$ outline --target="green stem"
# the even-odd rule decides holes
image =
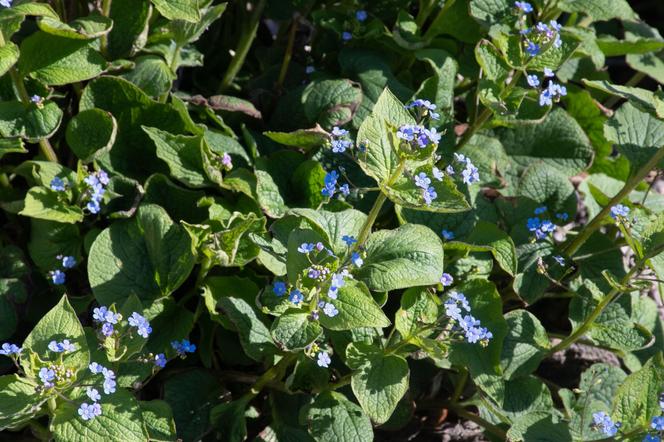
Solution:
[[[439,22],[444,18],[445,14],[449,9],[455,2],[455,0],[448,0],[441,9],[433,20],[431,24],[428,28],[423,38],[426,40],[434,37],[436,32],[439,27]]]
[[[251,16],[249,26],[245,28],[245,29],[239,40],[235,53],[219,86],[219,92],[223,92],[225,90],[231,85],[242,66],[250,48],[256,35],[262,12],[266,4],[266,0],[259,0]]]
[[[468,377],[468,370],[462,367],[460,374],[460,378],[456,386],[451,400],[455,403],[458,401],[465,387]]]
[[[281,89],[285,80],[288,70],[292,55],[295,38],[299,23],[299,17],[294,17],[289,33],[286,51],[283,60],[278,79],[276,86],[277,90]]]
[[[169,68],[175,77],[177,68],[178,60],[179,59],[182,47],[180,44],[176,44],[173,54],[172,58],[169,64]],[[170,92],[170,88],[159,97],[159,101],[164,104],[167,100]]]
[[[11,186],[11,184],[6,173],[0,173],[0,186],[3,187],[10,188]]]
[[[559,351],[566,349],[582,337],[586,333],[603,311],[622,291],[618,288],[614,287],[597,305],[595,308],[579,327],[576,328],[571,334],[556,345],[547,352],[547,357]],[[623,278],[619,286],[624,286],[630,281],[631,277],[638,273],[645,264],[646,260],[642,260],[629,271]]]
[[[269,369],[255,382],[247,393],[242,398],[249,401],[258,395],[266,385],[280,380],[285,374],[286,369],[297,359],[297,354],[286,354],[281,360]]]
[[[101,42],[101,51],[104,56],[108,58],[108,42],[107,33],[101,36],[100,44]],[[102,8],[101,12],[103,16],[108,17],[110,16],[110,13],[112,0],[102,0]]]
[[[425,23],[436,4],[435,0],[420,0],[419,5],[419,10],[415,21],[416,21],[417,28],[421,30],[424,23]]]
[[[603,220],[609,213],[612,207],[621,201],[655,168],[664,157],[664,146],[659,148],[657,152],[653,155],[649,161],[645,164],[630,178],[627,181],[623,187],[603,208],[585,227],[576,237],[574,237],[568,245],[564,247],[564,253],[572,257],[591,235],[600,227]]]
[[[201,263],[201,267],[198,272],[194,287],[179,300],[178,305],[182,306],[186,304],[186,302],[199,292],[199,290],[203,283],[212,266],[212,261],[208,258],[204,258]]]

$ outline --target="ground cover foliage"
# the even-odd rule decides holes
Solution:
[[[664,274],[664,204],[658,170],[664,163],[664,38],[625,0],[421,0],[417,1],[217,0],[0,0],[0,430],[4,439],[75,441],[313,441],[442,440],[449,422],[474,422],[490,441],[659,441],[664,428],[664,329],[658,309]],[[555,369],[560,356],[581,345],[605,354],[603,360]]]

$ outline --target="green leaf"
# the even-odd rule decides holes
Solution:
[[[68,145],[78,158],[87,163],[91,162],[99,157],[108,153],[115,141],[117,133],[117,122],[111,113],[98,109],[89,109],[78,113],[71,119],[67,127],[66,134],[66,140]]]
[[[101,442],[105,441],[130,442],[143,442],[147,440],[148,436],[145,429],[140,409],[137,402],[131,394],[124,390],[119,389],[115,393],[104,398],[101,403],[102,413],[94,419],[82,420],[77,411],[78,405],[67,403],[61,404],[56,410],[50,428],[53,433],[56,442]]]
[[[659,397],[664,379],[664,363],[661,352],[651,358],[640,370],[628,376],[618,389],[615,395],[613,403],[613,419],[622,422],[625,432],[648,427],[652,417],[661,415],[661,410],[659,406]]]
[[[597,44],[605,55],[609,57],[614,56],[619,56],[629,54],[644,54],[652,52],[657,52],[664,49],[664,41],[656,38],[638,38],[627,40],[619,40],[611,36],[603,36],[597,39]]]
[[[75,19],[71,23],[66,24],[57,19],[46,16],[39,19],[37,23],[40,29],[45,32],[52,35],[77,40],[93,40],[109,33],[113,26],[113,21],[107,17],[94,12],[90,16]]]
[[[15,374],[0,377],[0,408],[2,411],[0,414],[0,431],[18,428],[24,424],[40,411],[41,405],[46,401],[36,394],[34,384],[26,379]]]
[[[480,22],[483,25],[487,27],[492,24],[500,22],[513,15],[513,3],[507,0],[471,0],[469,5],[470,11],[470,15]]]
[[[365,413],[377,424],[385,423],[389,419],[407,390],[409,382],[409,370],[408,363],[400,356],[392,354],[388,355],[378,352],[363,355],[361,364],[353,374],[351,380],[352,390]]]
[[[414,286],[433,285],[438,283],[443,271],[443,249],[441,239],[432,231],[423,225],[406,224],[394,230],[384,230],[372,233],[366,244],[366,258],[362,267],[355,272],[356,277],[367,284],[370,289],[376,291],[389,291]]]
[[[291,132],[281,132],[269,131],[262,133],[267,137],[276,142],[287,146],[298,147],[306,151],[323,145],[330,140],[329,134],[322,129],[318,124],[316,127],[309,129],[301,129]]]
[[[33,366],[33,359],[27,356],[32,352],[45,361],[55,359],[55,354],[48,349],[48,344],[54,340],[60,342],[65,339],[76,345],[76,351],[64,354],[63,359],[65,365],[76,371],[86,369],[90,361],[90,356],[83,328],[74,310],[70,304],[66,296],[63,296],[59,303],[48,312],[37,324],[26,338],[23,344],[23,354],[21,360],[21,364],[26,373],[34,375],[38,367]]]
[[[204,173],[203,164],[203,145],[204,141],[202,136],[194,136],[174,135],[156,128],[148,127],[143,126],[143,129],[154,143],[156,147],[157,156],[168,164],[172,176],[184,184],[191,187],[203,187],[210,184],[210,181]]]
[[[295,208],[288,213],[306,219],[314,230],[323,235],[333,250],[337,254],[344,254],[348,247],[343,240],[343,236],[347,235],[357,237],[362,227],[366,220],[366,214],[357,210],[351,209],[335,212],[302,208]]]
[[[177,438],[176,430],[171,409],[167,402],[160,400],[153,400],[149,401],[139,401],[139,406],[141,410],[142,417],[146,427],[150,441],[159,442],[175,442]]]
[[[111,59],[116,59],[129,56],[140,50],[144,46],[147,39],[148,21],[150,16],[151,6],[149,0],[115,0],[111,3],[110,16],[114,23],[113,29],[108,35],[108,53]]]
[[[226,9],[227,3],[222,3],[209,8],[205,8],[200,11],[202,15],[199,20],[197,20],[192,23],[182,20],[175,20],[169,25],[173,29],[176,42],[181,44],[192,43],[198,40],[203,33],[207,30],[214,21],[218,20]]]
[[[141,300],[150,302],[160,297],[168,296],[184,282],[193,268],[194,260],[191,250],[191,240],[182,227],[173,223],[162,208],[152,205],[139,206],[137,216],[133,219],[114,223],[99,234],[91,246],[88,265],[88,275],[92,289],[97,300],[106,305],[123,301],[131,294],[137,295]]]
[[[167,176],[160,174],[154,174],[145,182],[145,195],[143,201],[145,203],[158,205],[164,208],[175,222],[182,220],[187,222],[196,223],[202,222],[208,217],[206,208],[199,207],[197,203],[201,198],[205,196],[205,192],[191,190],[181,187],[170,180]]]
[[[331,301],[340,312],[334,317],[329,317],[323,314],[320,317],[320,323],[326,328],[332,330],[348,330],[360,327],[364,327],[383,328],[389,326],[390,322],[372,296],[365,284],[359,281],[347,280],[344,286],[338,289],[337,299]]]
[[[61,254],[65,256],[74,256],[79,262],[81,254],[80,251],[83,243],[83,239],[79,230],[78,226],[64,223],[34,219],[30,222],[30,240],[27,245],[30,256],[34,262],[42,271],[46,272],[59,266],[60,262],[56,257]]]
[[[370,419],[363,413],[361,408],[349,400],[342,394],[335,392],[320,393],[309,409],[307,417],[309,432],[318,442],[363,442],[373,440],[374,436]]]
[[[505,337],[501,355],[501,366],[505,379],[509,380],[530,374],[536,370],[550,346],[549,339],[546,331],[537,318],[526,310],[515,310],[506,314],[505,317],[508,333]]]
[[[4,46],[0,47],[0,76],[4,75],[19,59],[19,48],[13,42],[9,41]]]
[[[154,5],[161,15],[170,20],[182,20],[194,23],[198,22],[201,19],[198,7],[198,0],[151,0]]]
[[[592,147],[586,135],[576,121],[572,118],[562,108],[555,108],[541,124],[523,126],[519,126],[513,129],[503,129],[498,131],[498,135],[508,155],[521,171],[536,162],[542,162],[558,170],[567,176],[572,176],[584,170],[590,165],[593,154]]]
[[[559,212],[565,212],[573,218],[576,212],[577,204],[577,199],[575,193],[575,189],[568,176],[546,164],[540,163],[535,163],[525,170],[519,182],[518,191],[518,195],[527,197],[538,203],[547,207],[550,213]]]
[[[660,118],[664,118],[664,97],[661,91],[655,92],[640,88],[612,84],[606,81],[592,81],[584,79],[582,81],[587,86],[599,90],[608,94],[630,100],[631,104],[646,112],[650,113]]]
[[[626,0],[563,0],[557,5],[560,9],[566,12],[577,12],[585,14],[597,21],[606,21],[615,18],[626,20],[635,19],[636,15]]]
[[[430,204],[426,204],[422,195],[422,189],[416,186],[412,177],[402,176],[388,187],[382,187],[384,191],[390,200],[402,207],[416,210],[443,213],[450,213],[461,212],[469,210],[470,206],[466,200],[464,194],[458,190],[454,181],[447,175],[441,180],[433,179],[430,185],[435,189],[437,196],[435,200]],[[415,170],[414,175],[424,172],[430,177],[432,176],[432,166],[426,166]]]
[[[554,442],[572,440],[572,437],[567,422],[562,421],[556,416],[549,412],[538,411],[533,413],[524,414],[515,418],[507,434],[507,440],[511,441]]]
[[[25,39],[21,44],[21,56],[18,63],[18,68],[21,75],[27,75],[49,85],[56,86],[79,82],[93,78],[101,74],[106,66],[106,62],[100,53],[95,50],[93,43],[86,40],[75,40],[68,38],[51,35],[39,30]]]
[[[558,47],[549,47],[547,50],[533,58],[527,65],[529,70],[542,71],[546,68],[556,70],[573,55],[580,45],[580,41],[572,34],[565,32],[561,32],[561,38],[562,44]]]
[[[516,275],[517,269],[517,260],[515,247],[511,237],[500,229],[494,224],[479,220],[475,227],[469,236],[460,241],[454,241],[446,242],[445,247],[453,249],[476,251],[487,251],[491,252],[500,267],[512,276]]]
[[[0,134],[4,137],[20,137],[32,141],[51,137],[59,127],[63,116],[63,113],[56,103],[50,101],[46,101],[41,108],[34,104],[24,105],[18,101],[5,101],[0,103]]]
[[[366,154],[360,156],[359,163],[364,172],[381,184],[385,183],[395,171],[399,162],[398,154],[392,146],[392,137],[388,131],[386,123],[395,127],[399,127],[406,124],[415,124],[415,120],[408,111],[404,109],[404,105],[386,88],[380,96],[372,110],[372,114],[366,118],[360,127],[357,136],[357,143],[364,143],[366,150]]]
[[[395,325],[396,329],[402,336],[405,339],[415,335],[419,328],[425,325],[432,324],[437,321],[441,311],[441,302],[439,298],[426,289],[420,288],[410,288],[405,291],[401,298],[399,310],[395,314]]]
[[[656,118],[649,114],[638,109],[629,102],[625,102],[604,125],[604,134],[607,139],[615,144],[616,148],[630,161],[635,169],[646,163],[658,149],[664,146],[664,121]]]
[[[21,215],[44,220],[55,221],[65,223],[77,223],[83,220],[84,214],[81,208],[77,206],[72,206],[60,200],[57,192],[41,187],[33,187],[27,193],[24,202],[24,208],[19,212]]]
[[[340,80],[315,80],[308,84],[303,93],[303,109],[311,124],[317,123],[325,128],[329,128],[333,126],[340,126],[351,120],[362,99],[362,92],[358,84],[346,79]]]
[[[317,321],[313,319],[309,312],[296,309],[289,309],[276,319],[273,323],[271,329],[271,334],[276,344],[281,348],[290,351],[299,350],[304,348],[316,340],[322,333],[322,329]]]
[[[4,138],[0,140],[0,160],[5,155],[15,153],[22,153],[20,154],[28,153],[28,150],[24,146],[23,141],[19,138]]]
[[[172,83],[175,78],[173,71],[166,63],[162,57],[154,55],[146,55],[135,58],[136,67],[128,73],[122,76],[140,88],[152,97],[158,97],[170,91]]]
[[[482,69],[485,76],[488,80],[497,81],[504,81],[508,76],[511,69],[504,60],[502,55],[496,47],[488,40],[481,40],[475,48],[475,56],[478,63]]]
[[[248,399],[241,398],[237,400],[215,406],[211,411],[211,415],[210,419],[217,430],[224,435],[224,440],[231,442],[241,442],[246,440],[247,432],[245,415]]]

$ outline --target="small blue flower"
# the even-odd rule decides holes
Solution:
[[[553,259],[561,266],[565,266],[565,261],[563,257],[559,255],[558,256],[554,256]]]
[[[358,241],[357,240],[354,236],[347,235],[343,235],[342,237],[342,241],[348,246],[351,246]]]
[[[549,28],[548,27],[545,23],[541,22],[538,22],[535,27],[538,32],[545,33],[549,32]]]
[[[538,207],[534,210],[534,214],[536,215],[539,215],[544,213],[549,209],[545,206],[540,206],[542,207]]]
[[[156,355],[155,354],[154,365],[160,368],[164,368],[166,366],[167,360],[164,354],[160,353]]]
[[[105,378],[105,379],[102,386],[105,394],[111,394],[116,392],[116,388],[117,384],[115,380],[109,378]]]
[[[82,403],[79,409],[78,408],[78,413],[84,421],[92,420],[98,416],[102,414],[101,404],[97,403],[94,403],[90,405],[86,403]]]
[[[339,187],[339,192],[344,196],[348,196],[350,193],[350,189],[348,184],[344,184],[340,186]]]
[[[15,344],[7,343],[3,343],[0,349],[0,355],[9,356],[15,355],[19,355],[21,353],[22,349],[16,345]]]
[[[337,153],[342,153],[352,146],[352,142],[350,140],[336,139],[331,141],[332,152]]]
[[[10,8],[12,5],[13,0],[0,0],[0,6],[2,6],[6,8]]]
[[[569,215],[565,212],[561,212],[563,213],[556,213],[555,217],[560,220],[563,221],[567,221],[569,217]]]
[[[142,337],[147,339],[152,330],[148,320],[137,312],[133,312],[131,316],[127,319],[130,326],[137,328],[137,333]]]
[[[661,442],[661,440],[659,436],[658,435],[646,434],[646,435],[642,441],[643,442]]]
[[[277,296],[282,296],[286,293],[287,289],[286,283],[278,281],[273,283],[273,293]]]
[[[51,190],[58,192],[61,192],[66,190],[66,185],[63,179],[59,177],[55,177],[50,181],[50,186]]]
[[[96,388],[88,387],[86,390],[86,395],[94,402],[98,402],[101,398],[101,396]]]
[[[88,367],[92,374],[99,374],[103,372],[104,369],[105,368],[96,362],[91,362]]]
[[[461,310],[456,302],[452,300],[447,299],[444,304],[446,315],[453,320],[458,321],[462,318],[461,314]]]
[[[555,225],[549,220],[543,220],[541,224],[540,229],[542,232],[547,233],[553,232],[555,229]]]
[[[317,365],[321,367],[327,368],[331,362],[331,359],[328,353],[322,351],[318,353],[317,358]]]
[[[333,304],[329,303],[325,303],[323,310],[326,316],[331,317],[337,316],[339,312],[338,310]]]
[[[315,249],[315,244],[311,243],[303,243],[298,247],[297,251],[303,254],[307,254],[311,252]]]
[[[616,435],[621,425],[620,423],[614,423],[608,414],[602,411],[603,412],[599,412],[593,413],[593,422],[595,427],[606,435],[611,437]]]
[[[313,74],[311,73],[315,72],[315,67],[310,65],[308,66],[306,66],[305,71],[306,74]]]
[[[463,293],[459,293],[455,291],[452,292],[448,294],[449,298],[460,304],[461,306],[464,310],[469,312],[471,310],[470,305],[467,299]]]
[[[515,7],[516,7],[524,13],[530,13],[534,10],[531,4],[527,2],[523,1],[515,1]]]
[[[95,200],[91,200],[86,204],[86,208],[90,213],[95,214],[96,214],[100,212],[100,205],[99,201]]]
[[[543,76],[549,78],[554,77],[554,73],[551,69],[547,68],[544,68],[543,72],[544,72]]]
[[[76,259],[72,256],[65,256],[61,258],[63,268],[72,268],[77,264]]]
[[[171,342],[171,346],[176,352],[180,356],[185,356],[186,353],[192,353],[196,351],[197,346],[188,340],[184,339],[180,342],[176,341]]]
[[[443,229],[441,233],[444,239],[448,241],[451,240],[453,240],[455,236],[453,232]]]
[[[541,49],[539,45],[531,41],[527,43],[526,52],[532,57],[534,57],[538,55]]]
[[[612,218],[617,219],[620,217],[625,217],[629,216],[630,211],[629,207],[625,206],[621,204],[618,204],[610,208],[610,214]]]
[[[342,34],[342,38],[344,41],[348,41],[352,39],[352,34],[350,32],[344,31]]]
[[[339,126],[334,126],[332,130],[332,136],[335,137],[340,137],[348,135],[348,130],[337,127]]]
[[[441,284],[445,287],[453,285],[454,279],[451,275],[447,273],[443,273],[443,274],[440,280]]]
[[[54,340],[49,343],[47,347],[51,351],[57,353],[67,353],[72,352],[76,350],[76,344],[72,343],[67,339],[66,339],[61,342],[57,342]]]
[[[38,372],[38,376],[43,384],[45,388],[50,388],[54,386],[55,385],[51,382],[55,379],[55,371],[52,369],[46,367],[42,367]]]
[[[53,284],[58,285],[63,285],[66,281],[66,277],[65,273],[60,270],[54,270],[49,273],[49,275]]]
[[[423,189],[427,189],[431,183],[431,180],[424,172],[420,172],[419,174],[414,177],[415,185]]]
[[[423,197],[424,200],[426,205],[431,205],[431,204],[437,197],[437,193],[434,187],[428,187],[427,189],[422,191]]]
[[[538,75],[533,74],[531,75],[527,75],[527,82],[529,86],[534,87],[538,87],[540,84],[540,82],[537,76]]]
[[[354,252],[351,257],[351,260],[354,265],[359,268],[360,267],[362,266],[364,262],[360,254],[356,252]]]
[[[529,231],[536,231],[541,225],[541,221],[539,218],[533,217],[535,218],[528,218],[526,225]]]
[[[104,322],[101,328],[101,332],[103,336],[109,337],[113,334],[115,329],[114,328],[113,324],[106,322]]]
[[[296,305],[303,301],[304,298],[302,293],[299,290],[295,289],[293,290],[292,290],[289,296],[289,301]]]
[[[434,178],[438,181],[443,181],[444,176],[444,172],[436,167],[434,166],[432,169],[432,174]]]
[[[656,416],[652,418],[651,423],[651,428],[657,431],[664,431],[664,416]]]
[[[462,181],[468,185],[475,183],[480,181],[478,169],[474,165],[468,161],[466,167],[462,172]]]
[[[367,19],[368,15],[366,11],[364,10],[358,10],[355,15],[357,20],[361,22],[365,21]]]

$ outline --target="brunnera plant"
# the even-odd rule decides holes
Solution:
[[[225,3],[209,0],[0,0],[0,291],[0,428],[4,436],[62,441],[336,441],[405,440],[449,429],[449,422],[475,422],[489,441],[659,441],[664,431],[664,328],[658,308],[664,272],[664,223],[659,170],[664,163],[663,38],[625,0],[445,0],[393,1],[241,0]],[[587,349],[602,356],[571,362],[571,349]]]

